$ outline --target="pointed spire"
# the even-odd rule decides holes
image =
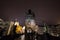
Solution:
[[[34,20],[35,15],[31,10],[30,8],[27,13],[27,16],[25,17],[29,18],[33,18]]]
[[[30,8],[28,11],[28,14],[33,14],[30,12],[32,12]]]

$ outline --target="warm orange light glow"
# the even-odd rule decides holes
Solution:
[[[22,26],[18,25],[16,28],[16,33],[18,34],[22,33]]]

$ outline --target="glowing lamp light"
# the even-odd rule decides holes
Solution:
[[[25,25],[24,27],[21,29],[25,29]]]
[[[15,22],[14,26],[15,25],[19,25],[19,22]]]

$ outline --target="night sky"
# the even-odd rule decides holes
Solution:
[[[60,4],[58,0],[9,0],[5,1],[7,0],[3,1],[4,0],[0,1],[0,18],[4,19],[5,20],[13,20],[17,18],[21,25],[22,24],[23,26],[24,22],[26,13],[28,10],[29,9],[30,9],[34,12],[36,17],[35,17],[37,24],[40,24],[38,25],[42,24],[42,20],[43,21],[49,24],[60,24]]]

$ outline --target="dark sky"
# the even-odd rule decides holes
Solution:
[[[60,4],[58,0],[11,0],[5,1],[7,0],[3,1],[4,0],[0,1],[0,18],[3,18],[5,20],[13,20],[17,18],[21,24],[24,24],[25,16],[25,15],[28,10],[29,9],[30,9],[34,12],[36,16],[36,20],[37,24],[43,23],[41,22],[44,21],[49,24],[56,24],[60,23]]]

